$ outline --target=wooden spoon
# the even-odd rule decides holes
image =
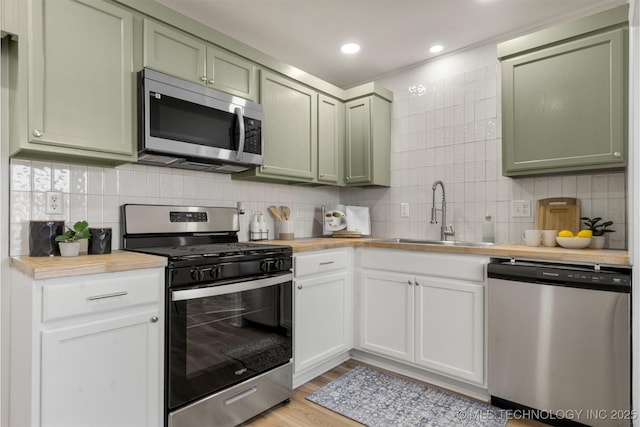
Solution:
[[[276,220],[282,220],[282,218],[278,209],[273,205],[268,208],[269,211],[273,216]]]

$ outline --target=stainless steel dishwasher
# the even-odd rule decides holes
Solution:
[[[495,258],[488,266],[488,387],[493,405],[513,410],[516,417],[533,418],[554,425],[569,425],[573,422],[595,426],[629,426],[634,415],[631,411],[630,370],[630,311],[631,269],[531,262]]]

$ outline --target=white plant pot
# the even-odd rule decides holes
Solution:
[[[593,249],[603,249],[606,245],[606,240],[607,236],[592,236],[590,245],[589,247]]]
[[[66,257],[70,257],[77,256],[79,255],[80,247],[80,242],[59,242],[59,245],[61,256]]]

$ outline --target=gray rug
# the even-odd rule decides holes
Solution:
[[[505,427],[507,420],[506,414],[502,411],[482,403],[467,399],[445,391],[413,382],[366,367],[358,366],[305,398],[313,402],[365,425],[373,427],[383,427],[452,426]]]

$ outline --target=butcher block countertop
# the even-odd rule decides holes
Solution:
[[[44,279],[113,272],[148,268],[163,267],[167,266],[167,258],[134,252],[122,251],[114,251],[110,254],[98,255],[82,255],[75,257],[41,257],[19,256],[10,258],[10,266],[35,279]]]
[[[263,241],[259,243],[282,244],[292,246],[294,253],[345,247],[367,247],[410,250],[430,252],[453,253],[515,258],[564,262],[590,263],[606,265],[630,266],[629,255],[626,250],[571,249],[556,247],[532,247],[514,244],[498,244],[494,246],[483,247],[461,246],[448,246],[407,243],[399,243],[372,238],[343,238],[319,237],[317,238],[304,238],[292,240],[279,240]]]

